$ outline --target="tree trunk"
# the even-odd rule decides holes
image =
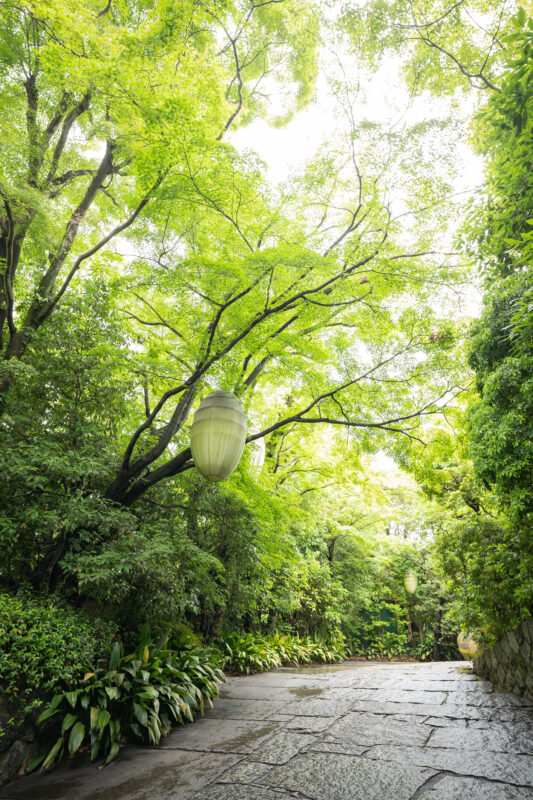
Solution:
[[[409,647],[412,647],[413,643],[413,631],[412,624],[409,612],[408,610],[406,614],[407,630],[407,635],[408,643]]]
[[[440,607],[437,612],[436,619],[436,624],[434,632],[434,640],[433,661],[439,661],[441,657],[441,649],[440,644],[442,636],[442,610]]]

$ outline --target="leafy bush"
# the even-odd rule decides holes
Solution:
[[[424,636],[422,641],[415,646],[412,651],[412,655],[423,661],[433,660],[435,636],[433,631],[427,631]],[[439,658],[442,660],[461,660],[461,656],[456,645],[449,641],[443,641],[441,640],[439,644]]]
[[[340,661],[347,657],[348,649],[341,634],[335,639],[317,640],[312,638],[287,635],[257,636],[251,633],[242,634],[234,633],[219,640],[217,647],[224,666],[232,672],[247,673],[271,669],[287,664],[309,663],[315,661],[326,663]]]
[[[190,648],[180,652],[170,649],[166,636],[157,643],[150,640],[150,630],[145,626],[136,652],[125,655],[122,645],[116,642],[107,661],[100,663],[94,672],[87,673],[79,683],[55,695],[38,720],[39,724],[55,716],[61,721],[60,735],[47,755],[42,755],[31,764],[29,769],[33,769],[41,763],[43,769],[50,767],[65,754],[74,755],[85,742],[90,743],[92,760],[103,754],[106,765],[117,756],[122,738],[131,737],[141,742],[158,745],[162,736],[170,732],[172,724],[192,721],[198,711],[203,714],[205,701],[211,705],[211,699],[218,695],[218,683],[226,678],[215,662],[210,662]]]
[[[219,649],[224,665],[232,671],[249,674],[251,672],[267,670],[282,666],[282,661],[279,655],[264,637],[258,637],[251,633],[242,634],[234,633],[221,640],[219,644]]]
[[[55,599],[30,596],[15,596],[0,593],[0,684],[2,696],[18,706],[20,715],[28,714],[42,702],[43,696],[53,690],[60,680],[75,680],[82,676],[106,650],[115,630],[111,624],[92,619],[82,612],[71,608]]]
[[[304,644],[310,657],[310,661],[317,661],[327,663],[335,662],[344,660],[349,654],[349,650],[342,635],[338,633],[337,637],[324,640],[316,640],[308,637],[304,640]]]

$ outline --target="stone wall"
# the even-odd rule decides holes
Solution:
[[[22,774],[26,765],[34,756],[35,728],[32,722],[27,722],[17,727],[10,725],[9,720],[14,716],[15,710],[0,696],[0,786],[10,780],[18,774]]]
[[[479,675],[491,681],[496,689],[518,695],[533,700],[533,619],[524,620],[514,631],[507,634],[495,645],[479,654],[474,660],[474,671]]]
[[[5,698],[0,695],[0,786],[24,774],[28,765],[40,754],[48,752],[58,735],[52,720],[46,722],[37,729],[35,722],[39,713],[38,709],[16,726],[11,723],[17,712],[16,706],[7,702]]]

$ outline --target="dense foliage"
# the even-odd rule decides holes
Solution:
[[[349,650],[342,636],[323,641],[305,637],[278,634],[260,637],[249,633],[244,635],[235,633],[223,638],[217,645],[221,661],[230,672],[247,673],[271,669],[286,665],[300,665],[312,662],[329,663],[343,660],[348,656]]]
[[[38,719],[39,724],[56,717],[61,723],[60,734],[48,754],[44,754],[32,763],[32,769],[42,763],[45,769],[67,753],[72,756],[86,742],[90,743],[92,761],[103,754],[106,765],[117,756],[123,736],[133,737],[139,741],[157,745],[162,737],[170,732],[171,725],[193,720],[195,713],[204,711],[204,705],[218,695],[219,683],[226,679],[214,660],[189,648],[183,651],[176,651],[165,636],[158,642],[151,641],[149,627],[142,630],[137,650],[128,655],[117,641],[113,647],[108,661],[100,662],[94,672],[88,672],[81,681],[71,681],[62,693],[55,694]]]
[[[71,608],[57,598],[50,597],[37,599],[25,593],[17,597],[0,593],[0,683],[3,695],[10,703],[16,716],[27,714],[37,707],[59,682],[79,679],[106,650],[115,628],[111,623],[93,619]]]
[[[474,120],[474,138],[478,151],[484,156],[486,180],[483,189],[472,202],[471,212],[460,236],[464,252],[470,257],[482,278],[485,292],[481,317],[471,328],[468,347],[470,365],[474,371],[476,391],[469,395],[455,427],[461,434],[454,439],[441,430],[436,431],[435,443],[424,455],[404,457],[430,497],[440,499],[440,512],[435,518],[435,557],[453,599],[449,618],[464,630],[474,630],[479,643],[491,644],[533,612],[532,488],[533,468],[533,384],[531,292],[532,285],[531,238],[533,199],[531,179],[532,49],[533,23],[521,9],[501,33],[506,55],[499,62],[498,85]]]
[[[477,209],[468,233],[477,236],[477,257],[487,286],[482,317],[473,327],[469,361],[474,370],[479,398],[469,409],[469,448],[482,494],[494,494],[491,514],[482,509],[476,525],[460,526],[455,552],[470,564],[468,585],[460,588],[462,607],[471,609],[471,617],[492,641],[533,613],[533,493],[533,316],[531,312],[531,295],[533,284],[532,238],[533,186],[531,179],[533,96],[531,57],[533,45],[533,22],[522,9],[514,20],[515,29],[506,39],[508,55],[500,82],[501,90],[492,97],[478,119],[477,136],[478,147],[487,157],[487,197]]]

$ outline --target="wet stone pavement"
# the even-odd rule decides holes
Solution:
[[[495,693],[488,682],[478,680],[459,662],[389,664],[358,662],[342,665],[281,670],[231,679],[206,717],[173,732],[159,749],[126,747],[117,760],[101,771],[82,757],[47,775],[32,775],[0,791],[2,800],[270,800],[297,798],[303,800],[533,800],[533,705],[512,695]]]

